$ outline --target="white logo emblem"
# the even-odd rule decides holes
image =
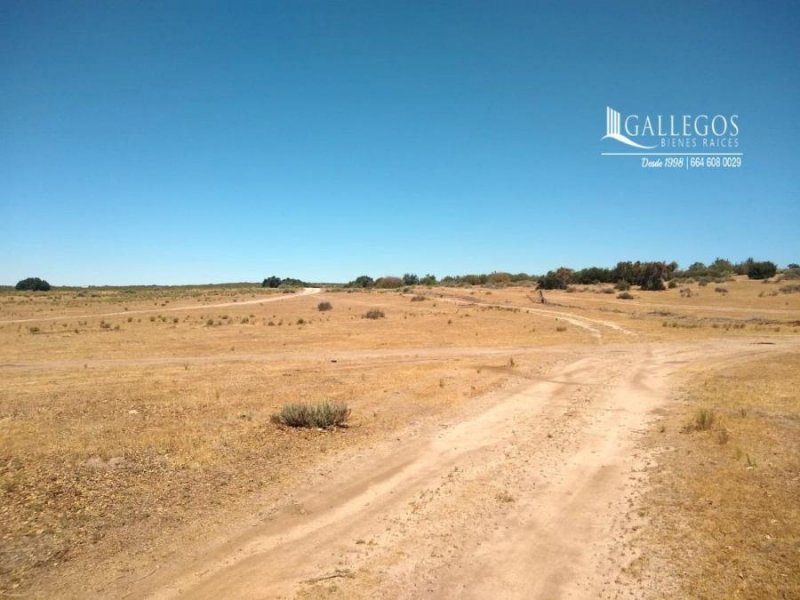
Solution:
[[[600,139],[605,139],[609,138],[630,146],[642,149],[652,149],[658,146],[649,146],[641,145],[633,141],[621,133],[621,117],[620,112],[613,109],[607,106],[607,116],[606,135]]]

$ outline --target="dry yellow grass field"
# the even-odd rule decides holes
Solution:
[[[689,378],[680,391],[682,399],[669,410],[648,442],[658,454],[658,464],[651,472],[652,487],[642,499],[640,509],[654,526],[645,529],[641,545],[651,549],[633,570],[642,573],[661,598],[800,598],[800,401],[797,385],[800,368],[800,355],[795,353],[766,359],[740,360],[695,368],[694,377]]]
[[[691,519],[735,537],[745,525],[757,541],[731,552],[731,559],[747,565],[736,568],[736,582],[725,581],[732,597],[747,580],[747,590],[797,590],[797,537],[784,538],[797,520],[797,431],[797,335],[800,330],[800,294],[771,293],[782,285],[739,280],[725,283],[726,293],[695,284],[658,293],[633,291],[634,300],[622,300],[591,286],[573,291],[545,292],[545,305],[531,287],[417,288],[408,292],[327,289],[315,294],[273,292],[245,286],[68,290],[40,294],[0,293],[0,595],[34,597],[112,596],[146,579],[186,545],[201,545],[225,536],[226,523],[272,512],[267,508],[288,500],[319,469],[397,439],[405,440],[502,402],[505,393],[541,380],[579,358],[680,351],[712,340],[720,353],[726,344],[786,343],[793,351],[777,363],[749,364],[738,347],[735,380],[702,372],[700,387],[689,388],[692,405],[667,417],[666,434],[677,458],[689,452],[705,460],[657,472],[650,506],[672,505],[686,493],[716,504],[735,493],[753,509],[744,517],[743,509],[665,512],[663,528],[674,530],[675,519]],[[292,429],[269,422],[285,402],[344,401],[352,410],[349,427],[335,430]],[[686,581],[700,597],[719,597],[702,569],[727,559],[724,550],[698,539]],[[715,410],[731,439],[720,445],[709,432],[680,434],[677,427],[698,404]],[[781,565],[786,558],[765,588],[753,583],[770,565]],[[383,310],[385,318],[363,318],[370,309]],[[666,536],[668,548],[680,548],[684,541]],[[322,301],[331,302],[332,311],[317,310]],[[698,534],[702,529],[692,521],[686,527]],[[352,588],[366,598],[369,589]]]

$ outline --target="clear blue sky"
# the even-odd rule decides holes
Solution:
[[[343,1],[229,2],[49,2],[3,0],[0,13],[0,284],[38,275],[55,284],[193,283],[256,280],[274,274],[318,281],[345,281],[363,273],[375,276],[407,272],[447,274],[501,270],[539,273],[560,266],[609,266],[622,259],[673,259],[685,266],[695,260],[760,258],[800,263],[800,7],[791,2],[426,2]],[[628,113],[738,113],[744,167],[725,171],[644,170],[633,158],[603,158],[606,104]]]

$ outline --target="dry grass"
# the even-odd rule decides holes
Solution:
[[[170,537],[184,527],[261,496],[278,498],[327,454],[362,447],[422,420],[436,420],[470,400],[508,382],[540,374],[548,365],[540,350],[552,346],[688,340],[735,335],[781,336],[798,331],[790,321],[800,319],[800,294],[758,297],[765,285],[739,281],[726,284],[728,295],[702,291],[698,297],[681,298],[678,291],[636,294],[636,300],[621,302],[603,291],[546,292],[548,306],[533,302],[530,288],[415,289],[426,301],[416,301],[396,291],[333,291],[306,297],[244,286],[75,290],[33,295],[0,290],[0,321],[34,319],[19,323],[0,322],[0,451],[0,592],[16,594],[39,590],[46,577],[57,586],[64,569],[98,564]],[[346,403],[352,410],[348,428],[323,431],[277,427],[269,421],[289,398]],[[718,428],[679,436],[683,443],[708,441],[717,451],[742,449],[743,457],[763,466],[765,456],[755,444],[746,445],[727,409],[703,402],[724,421],[730,439],[722,445]],[[552,314],[524,312],[523,308],[565,311],[573,315],[617,324],[637,333],[632,337],[602,326],[602,340]],[[265,304],[243,303],[283,295],[290,300]],[[796,312],[764,313],[753,323],[754,307]],[[382,311],[387,318],[362,319],[368,310]],[[233,303],[225,307],[193,309],[205,303]],[[319,311],[320,303],[334,300],[335,310]],[[663,327],[664,319],[694,327]],[[702,302],[714,302],[717,311],[702,309]]]
[[[643,510],[650,524],[639,544],[644,556],[637,569],[653,580],[659,598],[741,599],[800,598],[800,406],[797,394],[797,374],[800,369],[800,355],[796,355],[732,366],[707,375],[689,388],[686,404],[674,410],[660,425],[651,442],[662,451],[658,466],[649,476],[654,486],[645,498]]]

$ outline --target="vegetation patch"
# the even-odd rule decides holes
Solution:
[[[271,419],[273,422],[291,427],[313,427],[326,429],[345,426],[351,412],[350,408],[345,403],[337,402],[323,401],[317,404],[301,403],[289,403],[284,405],[279,412],[274,414]]]
[[[800,354],[795,353],[739,365],[707,375],[689,387],[685,405],[674,408],[655,428],[650,440],[659,455],[658,464],[649,473],[650,488],[637,512],[648,521],[636,543],[640,556],[629,569],[629,574],[645,580],[647,586],[660,591],[659,597],[707,599],[726,598],[752,599],[775,598],[800,598],[800,571],[797,567],[800,543],[800,407],[797,402],[796,374],[800,368]],[[701,430],[707,435],[684,435]]]

